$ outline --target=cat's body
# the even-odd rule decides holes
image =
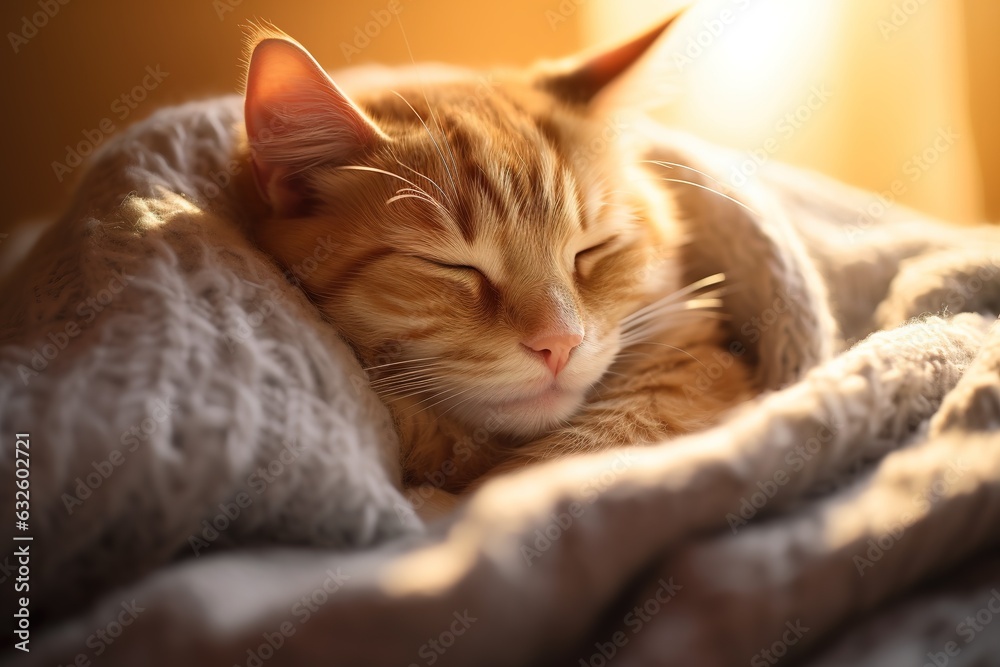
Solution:
[[[729,340],[724,321],[713,317],[715,276],[684,290],[685,232],[669,191],[636,147],[620,136],[608,141],[607,125],[587,112],[591,99],[654,42],[664,26],[623,47],[571,67],[564,64],[529,72],[474,73],[457,70],[422,78],[417,85],[376,86],[349,99],[296,43],[274,35],[258,41],[251,60],[246,103],[247,153],[263,202],[252,231],[260,246],[286,266],[299,265],[324,237],[336,238],[337,252],[301,276],[302,286],[355,349],[394,414],[401,439],[404,481],[459,493],[485,474],[576,452],[647,443],[707,426],[728,408],[755,394],[746,365],[728,352]]]

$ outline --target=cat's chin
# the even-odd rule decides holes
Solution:
[[[529,384],[514,388],[507,386],[478,387],[475,400],[459,398],[455,407],[445,405],[445,411],[453,410],[453,414],[468,427],[477,431],[484,429],[490,434],[521,440],[539,437],[563,425],[582,409],[588,394],[618,353],[617,339],[613,340],[590,351],[588,356],[577,359],[573,368],[561,374],[558,380],[537,377]]]
[[[576,413],[583,404],[585,392],[553,387],[533,395],[521,398],[486,402],[477,407],[474,414],[467,415],[477,422],[504,435],[519,437],[534,437],[552,429]]]

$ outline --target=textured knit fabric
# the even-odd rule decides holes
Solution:
[[[240,120],[238,99],[164,110],[107,146],[85,176],[73,208],[53,227],[7,289],[0,336],[0,407],[4,476],[13,478],[12,432],[31,432],[32,606],[44,631],[17,664],[66,664],[98,650],[88,638],[128,612],[129,623],[110,644],[101,644],[100,665],[530,665],[710,665],[794,663],[882,665],[918,664],[955,641],[952,665],[1000,654],[997,632],[966,633],[960,623],[991,603],[1000,563],[989,559],[1000,522],[1000,332],[993,323],[1000,309],[1000,233],[988,227],[960,231],[898,207],[871,216],[871,196],[788,167],[771,164],[742,189],[723,186],[735,154],[662,129],[647,127],[654,159],[687,165],[675,190],[692,239],[691,277],[723,271],[727,278],[726,310],[767,392],[714,429],[654,446],[557,461],[488,483],[450,518],[423,528],[399,490],[392,428],[345,345],[289,280],[248,242],[220,178]],[[948,570],[964,561],[977,563],[959,578]],[[0,499],[5,517],[13,515],[12,496]]]

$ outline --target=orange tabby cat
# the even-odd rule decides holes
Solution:
[[[405,482],[460,492],[483,474],[572,453],[650,442],[710,425],[723,410],[753,395],[748,369],[736,360],[705,390],[692,390],[711,355],[728,345],[727,331],[706,309],[720,304],[709,291],[720,277],[711,277],[685,289],[678,282],[684,260],[684,233],[668,191],[624,143],[593,151],[606,137],[606,123],[591,114],[592,99],[645,52],[671,21],[630,42],[600,55],[512,72],[481,73],[437,68],[401,72],[391,89],[376,87],[347,96],[300,45],[281,34],[261,34],[255,39],[247,79],[245,107],[248,157],[268,213],[253,226],[258,244],[285,266],[295,266],[329,235],[338,247],[333,257],[302,278],[302,286],[355,349],[393,413],[401,438]]]

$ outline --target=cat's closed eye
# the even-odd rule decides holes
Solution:
[[[578,276],[585,277],[590,273],[597,261],[603,257],[612,247],[617,239],[617,237],[613,237],[577,252],[574,258],[574,265],[575,271]]]
[[[486,277],[482,270],[472,265],[460,264],[454,264],[422,256],[418,256],[418,258],[439,268],[455,271],[467,272],[468,273],[473,272],[486,279]]]

